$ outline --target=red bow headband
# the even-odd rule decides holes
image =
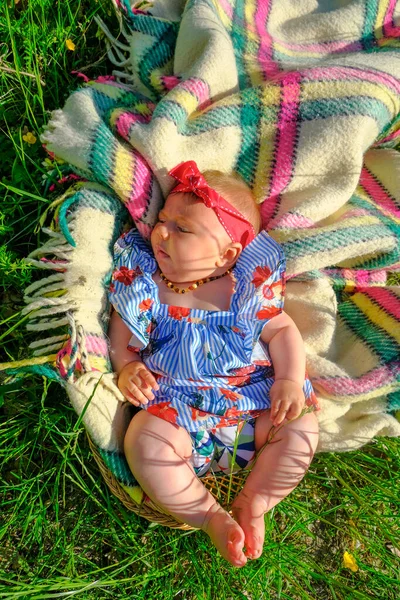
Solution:
[[[206,181],[200,172],[195,161],[187,161],[181,163],[170,171],[169,175],[175,178],[179,183],[174,187],[170,193],[187,192],[193,193],[201,199],[208,208],[212,208],[220,222],[233,242],[240,242],[243,248],[251,242],[256,236],[254,228],[244,215],[237,210],[213,189],[209,187]]]

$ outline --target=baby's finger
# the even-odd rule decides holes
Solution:
[[[273,418],[278,414],[282,401],[281,399],[277,399],[277,400],[271,402],[271,406],[270,410],[271,418]]]
[[[139,388],[139,387],[134,384],[131,382],[129,386],[129,388],[127,388],[128,394],[129,394],[128,399],[134,399],[137,401],[141,404],[147,404],[148,400]]]
[[[270,411],[271,417],[275,417],[277,414],[279,410],[280,404],[280,402],[278,402],[272,405]]]
[[[288,410],[286,417],[289,419],[295,419],[300,415],[302,410],[302,406],[298,403],[292,403]]]
[[[159,387],[155,378],[150,371],[144,369],[140,371],[140,375],[142,379],[151,389],[157,390],[160,388]]]
[[[154,395],[152,390],[148,384],[142,382],[140,386],[140,389],[142,393],[147,399],[148,400],[154,400]]]
[[[139,373],[136,375],[132,376],[129,380],[130,385],[135,386],[139,391],[142,395],[144,397],[147,399],[145,403],[149,400],[153,400],[154,399],[154,395],[149,385],[145,382],[144,382]]]
[[[129,392],[128,388],[124,387],[120,389],[123,395],[129,402],[135,406],[140,406],[140,402],[134,397],[134,395]]]
[[[285,418],[288,410],[288,404],[285,402],[281,402],[279,406],[279,409],[275,416],[272,416],[272,421],[275,427],[281,424]]]

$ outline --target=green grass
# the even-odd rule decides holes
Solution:
[[[60,387],[37,376],[0,387],[0,503],[0,599],[30,599],[59,598],[197,600],[266,599],[317,600],[368,599],[390,600],[399,597],[399,527],[398,516],[400,492],[398,440],[380,439],[357,453],[317,455],[307,476],[294,493],[267,516],[267,537],[263,557],[240,570],[228,567],[201,532],[183,533],[152,525],[127,511],[106,487],[92,459],[83,430]],[[116,23],[108,3],[91,0],[21,0],[16,4],[9,0],[1,2],[0,25],[0,134],[1,203],[0,220],[1,249],[0,254],[2,302],[0,308],[2,360],[16,360],[27,357],[27,345],[34,337],[25,331],[21,313],[23,288],[37,275],[21,261],[42,239],[36,223],[58,191],[45,195],[41,177],[48,171],[42,163],[47,158],[38,140],[31,146],[21,138],[27,130],[38,137],[52,109],[61,106],[78,81],[69,72],[79,70],[92,77],[112,71],[104,52],[105,44],[92,17],[97,13],[115,29]],[[360,569],[355,573],[343,567],[343,551],[353,554]],[[77,44],[74,52],[66,49],[66,38]]]

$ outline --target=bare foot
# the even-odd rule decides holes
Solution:
[[[259,494],[251,493],[244,488],[237,497],[233,503],[232,508],[232,514],[244,532],[246,549],[245,556],[251,559],[255,559],[260,557],[262,552],[264,542],[265,530],[265,526],[264,515],[267,510],[267,501]]]
[[[234,566],[241,567],[246,564],[247,559],[243,551],[245,540],[245,536],[243,531],[239,524],[221,507],[217,503],[209,510],[204,524],[202,528],[209,536],[214,545],[223,557]]]

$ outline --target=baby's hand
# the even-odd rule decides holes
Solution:
[[[271,420],[274,426],[278,426],[283,422],[285,418],[289,420],[297,418],[300,415],[305,403],[305,398],[302,387],[301,385],[293,381],[284,379],[276,380],[270,389],[271,411]]]
[[[149,400],[154,400],[154,395],[152,390],[158,390],[159,387],[154,376],[144,364],[142,361],[138,360],[126,364],[121,371],[118,378],[118,387],[127,400],[136,406],[143,404],[147,404]]]

